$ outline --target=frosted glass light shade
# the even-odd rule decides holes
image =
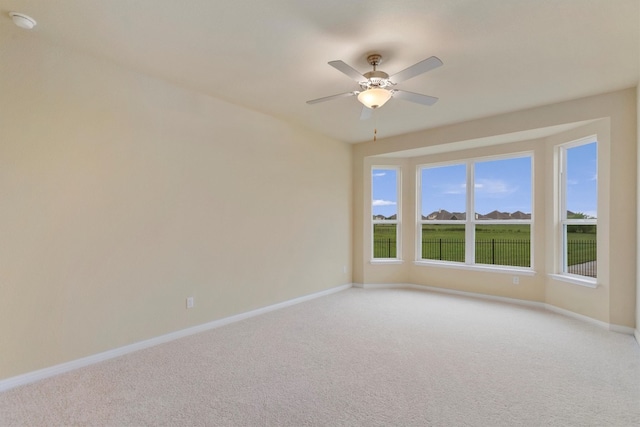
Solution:
[[[377,88],[372,88],[359,93],[357,97],[360,102],[367,107],[371,109],[379,108],[383,105],[390,99],[392,95],[391,91],[385,89]]]
[[[32,18],[26,15],[19,13],[14,12],[10,12],[9,15],[17,26],[24,29],[30,30],[34,28],[37,22]]]

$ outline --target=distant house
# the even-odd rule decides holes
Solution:
[[[443,209],[433,212],[425,217],[423,214],[422,219],[424,220],[466,220],[466,213],[455,212],[451,213]]]
[[[531,214],[518,211],[511,213],[494,210],[486,215],[475,213],[475,220],[499,220],[522,219],[531,219]],[[449,212],[443,209],[441,209],[426,216],[422,215],[422,220],[466,220],[466,213],[462,212]]]
[[[531,219],[531,214],[529,213],[524,213],[520,211],[517,211],[511,214],[511,219]]]
[[[451,213],[443,209],[440,209],[440,210],[432,212],[431,214],[427,215],[426,219],[429,220],[449,220],[451,216]]]
[[[482,219],[491,219],[498,220],[511,219],[509,213],[505,212],[500,212],[496,210],[495,210],[491,212],[485,215],[484,215]]]
[[[373,220],[396,220],[397,218],[397,214],[395,214],[388,217],[386,217],[383,215],[373,215]]]

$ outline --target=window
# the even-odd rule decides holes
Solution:
[[[474,166],[475,240],[475,263],[521,267],[531,267],[531,219],[532,181],[531,156],[476,162]]]
[[[422,194],[421,201],[420,228],[421,258],[431,260],[465,262],[466,220],[466,181],[467,168],[465,164],[450,165],[422,168],[420,173]]]
[[[597,142],[592,138],[576,141],[560,146],[559,158],[560,162],[560,192],[560,236],[561,246],[560,259],[561,273],[595,279],[597,275]]]
[[[463,163],[429,166],[419,168],[419,222],[420,260],[427,260],[530,268],[531,264],[531,241],[532,159],[530,155],[522,155],[488,160],[470,160]]]
[[[398,240],[400,234],[399,209],[399,169],[394,167],[374,167],[372,169],[371,183],[372,181],[372,234],[373,238],[372,243],[372,259],[400,259]]]

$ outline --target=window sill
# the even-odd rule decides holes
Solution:
[[[514,274],[525,276],[533,276],[537,273],[534,270],[527,268],[503,266],[473,265],[466,264],[462,263],[430,261],[421,260],[419,261],[414,261],[414,265],[421,266],[438,267],[451,268],[461,270],[476,271],[480,271],[493,273]]]
[[[397,259],[371,259],[369,264],[381,264],[388,265],[399,264],[403,264],[405,260]]]
[[[596,279],[589,278],[585,278],[581,276],[565,274],[550,274],[549,276],[553,279],[577,285],[595,289],[599,286]]]

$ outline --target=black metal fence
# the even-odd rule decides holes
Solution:
[[[461,262],[465,262],[465,243],[464,239],[439,239],[422,240],[421,244],[422,246],[422,258],[425,259],[439,260]]]
[[[530,242],[527,240],[500,240],[493,239],[489,240],[479,240],[475,242],[475,249],[476,263],[483,264],[530,267]]]
[[[477,240],[475,243],[475,262],[478,264],[483,264],[530,267],[530,242],[527,240],[505,240],[491,239],[489,240]],[[439,239],[422,240],[422,259],[439,260],[465,262],[465,243],[464,239]]]
[[[396,258],[397,248],[396,239],[388,238],[379,238],[374,240],[373,244],[374,258]]]
[[[491,239],[489,240],[476,240],[475,245],[475,263],[482,264],[526,267],[530,267],[530,240],[507,240]],[[596,277],[597,240],[568,241],[567,248],[567,263],[569,273],[592,277]],[[421,240],[421,253],[422,259],[461,262],[465,262],[465,239],[440,239]],[[374,258],[396,258],[396,240],[392,238],[374,239]]]
[[[567,244],[567,259],[568,273],[597,278],[597,267],[596,263],[597,255],[597,240],[578,240],[576,241],[569,241]]]

